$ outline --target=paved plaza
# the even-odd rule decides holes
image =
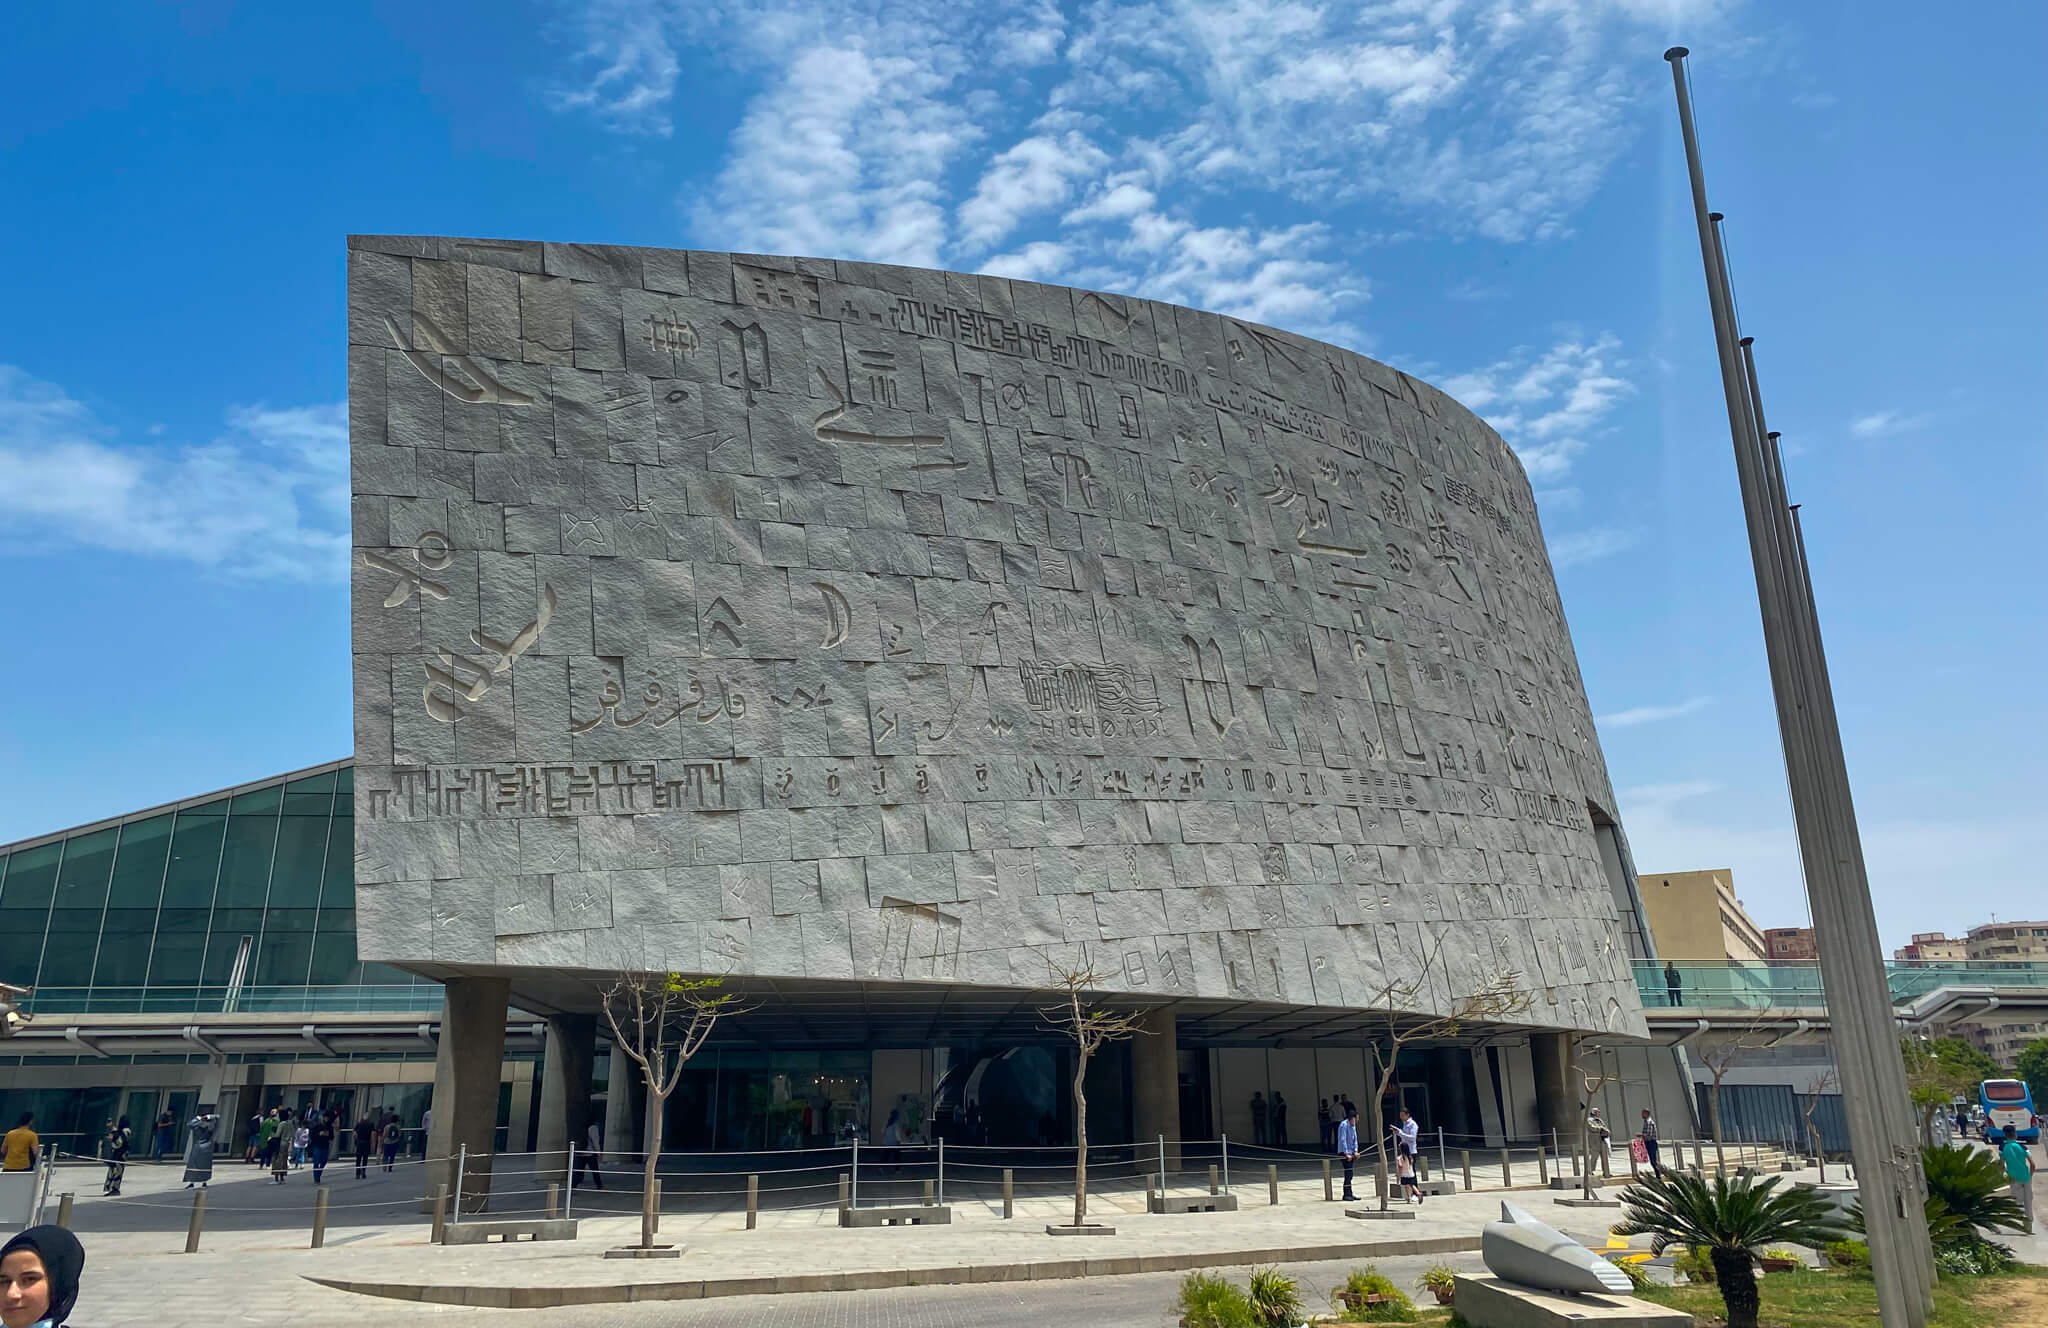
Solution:
[[[133,1166],[121,1199],[98,1196],[98,1167],[61,1167],[57,1188],[76,1194],[72,1221],[90,1251],[81,1322],[149,1322],[157,1328],[220,1323],[315,1325],[378,1318],[466,1320],[505,1310],[430,1304],[332,1289],[310,1279],[402,1286],[513,1288],[647,1287],[655,1303],[575,1305],[545,1310],[552,1323],[891,1324],[956,1323],[963,1314],[989,1325],[1088,1322],[1168,1323],[1172,1289],[1190,1265],[1239,1270],[1250,1263],[1278,1263],[1302,1280],[1315,1306],[1350,1267],[1373,1261],[1406,1285],[1431,1262],[1475,1270],[1477,1233],[1508,1196],[1582,1241],[1602,1247],[1617,1210],[1565,1208],[1533,1185],[1506,1192],[1481,1169],[1474,1192],[1428,1200],[1411,1220],[1387,1222],[1348,1219],[1343,1203],[1325,1203],[1316,1170],[1282,1183],[1279,1206],[1269,1204],[1265,1178],[1233,1188],[1245,1208],[1232,1214],[1147,1215],[1142,1190],[1116,1180],[1092,1202],[1092,1216],[1117,1226],[1115,1238],[1080,1240],[1045,1235],[1045,1223],[1063,1220],[1072,1202],[1047,1193],[1017,1199],[1015,1219],[1001,1218],[1000,1196],[949,1189],[955,1222],[942,1227],[841,1230],[832,1203],[764,1209],[750,1232],[740,1208],[664,1212],[662,1237],[688,1247],[679,1260],[604,1260],[601,1250],[636,1239],[638,1220],[615,1185],[604,1199],[578,1191],[579,1215],[610,1205],[584,1220],[576,1242],[458,1248],[433,1247],[417,1197],[419,1162],[357,1182],[349,1164],[329,1169],[329,1222],[325,1248],[309,1249],[314,1188],[304,1169],[276,1187],[254,1168],[223,1164],[207,1192],[207,1222],[198,1254],[183,1253],[191,1200],[172,1166]],[[823,1274],[907,1282],[877,1289],[774,1294],[777,1278]],[[540,1192],[522,1158],[505,1158],[497,1175],[501,1211]],[[2048,1241],[2015,1237],[2011,1242],[2030,1260],[2048,1260]]]

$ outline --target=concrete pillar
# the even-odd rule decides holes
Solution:
[[[1547,1145],[1554,1129],[1561,1146],[1566,1140],[1577,1141],[1580,1127],[1573,1084],[1571,1035],[1563,1032],[1531,1032],[1530,1049],[1534,1077],[1539,1132]]]
[[[1479,1131],[1468,1081],[1468,1067],[1475,1055],[1482,1054],[1466,1048],[1450,1047],[1433,1049],[1431,1055],[1432,1109],[1436,1119],[1424,1123],[1424,1129],[1433,1135],[1438,1127],[1445,1132],[1447,1144],[1469,1144]]]
[[[559,1015],[548,1018],[543,1060],[537,1143],[539,1171],[543,1181],[566,1180],[567,1148],[572,1140],[581,1148],[586,1146],[585,1133],[590,1115],[593,1068],[596,1040],[596,1017],[592,1015]]]
[[[492,977],[460,977],[444,983],[444,1004],[424,1180],[428,1197],[444,1184],[455,1190],[457,1164],[454,1156],[467,1146],[460,1198],[462,1212],[482,1212],[488,1203],[497,1112],[505,1050],[505,1023],[509,994],[509,979]]]
[[[1170,1172],[1179,1171],[1181,1135],[1179,1101],[1177,1022],[1173,1012],[1158,1009],[1146,1015],[1141,1032],[1130,1041],[1134,1133],[1140,1159],[1156,1167],[1158,1140],[1163,1136],[1166,1146],[1166,1166]]]
[[[629,1055],[615,1047],[610,1051],[603,1142],[608,1159],[617,1154],[617,1165],[632,1167],[641,1160],[636,1156],[644,1151],[645,1105],[646,1087],[644,1073]]]

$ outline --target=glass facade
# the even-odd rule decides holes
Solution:
[[[353,905],[353,769],[346,765],[253,786],[219,797],[81,830],[0,855],[0,981],[45,989],[93,989],[95,994],[134,993],[138,1008],[157,1007],[181,989],[235,989],[411,983],[409,975],[356,959]]]

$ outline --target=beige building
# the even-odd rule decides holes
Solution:
[[[1732,873],[1728,868],[1669,873],[1639,873],[1639,891],[1658,957],[1673,960],[1728,960],[1763,961],[1770,957],[1764,932],[1750,919],[1734,892]]]
[[[1894,958],[1899,961],[1928,963],[1943,962],[1963,962],[1969,958],[1967,942],[1960,938],[1949,938],[1942,932],[1914,933],[1910,944],[1894,950]]]
[[[1965,942],[1967,957],[1973,961],[2031,962],[2048,962],[2048,922],[2041,921],[1992,922],[1971,928]]]
[[[1813,929],[1809,927],[1782,927],[1765,929],[1763,933],[1769,958],[1773,960],[1817,960],[1818,954]]]

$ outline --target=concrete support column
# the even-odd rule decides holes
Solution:
[[[637,1154],[644,1152],[645,1108],[646,1086],[644,1072],[630,1056],[615,1047],[610,1052],[603,1143],[608,1158],[616,1158],[617,1164],[630,1167],[638,1164]]]
[[[1178,1070],[1177,1019],[1171,1011],[1159,1010],[1147,1014],[1140,1033],[1130,1040],[1134,1133],[1141,1164],[1148,1158],[1152,1166],[1157,1166],[1157,1141],[1163,1136],[1167,1147],[1166,1165],[1170,1171],[1179,1171],[1181,1139]]]
[[[590,1115],[593,1067],[596,1041],[596,1017],[592,1015],[559,1015],[548,1018],[543,1059],[537,1142],[539,1171],[543,1182],[567,1180],[567,1146],[573,1141],[580,1149],[587,1146],[585,1134]]]
[[[509,979],[490,977],[463,977],[446,981],[425,1172],[426,1197],[430,1199],[440,1185],[456,1186],[456,1155],[465,1145],[469,1156],[463,1170],[461,1202],[463,1212],[483,1212],[489,1200],[496,1120],[504,1058]]]
[[[1464,1048],[1451,1047],[1434,1049],[1431,1053],[1432,1106],[1436,1119],[1424,1124],[1430,1134],[1440,1127],[1445,1133],[1448,1146],[1472,1146],[1479,1131],[1468,1083],[1468,1068],[1474,1056],[1484,1054]]]
[[[1561,1032],[1534,1032],[1529,1036],[1539,1129],[1546,1145],[1554,1129],[1560,1145],[1575,1144],[1579,1137],[1579,1121],[1575,1106],[1577,1099],[1572,1082],[1572,1039],[1570,1034]]]

